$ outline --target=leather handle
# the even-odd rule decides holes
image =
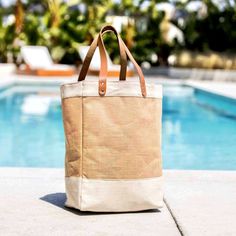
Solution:
[[[127,63],[127,57],[125,51],[125,50],[121,41],[121,39],[115,28],[109,25],[105,26],[104,26],[99,33],[102,41],[103,43],[102,37],[105,33],[109,32],[113,32],[115,35],[117,39],[119,47],[120,53],[120,66],[121,66],[120,70],[120,74],[119,76],[120,80],[124,80],[126,79]],[[98,45],[98,37],[96,37],[92,43],[87,53],[82,67],[78,78],[78,81],[80,81],[84,80],[87,74],[92,58]]]
[[[145,97],[147,96],[146,87],[145,79],[141,68],[137,63],[136,61],[127,47],[122,39],[121,40],[121,41],[124,47],[128,57],[130,60],[134,65],[138,74],[140,82],[140,85],[142,96]]]
[[[90,47],[84,62],[85,69],[88,68],[95,50],[93,52],[94,46],[96,50],[97,45],[99,47],[101,66],[99,74],[99,82],[98,91],[100,96],[105,96],[106,92],[106,83],[108,70],[107,65],[107,59],[105,47],[102,38],[102,34],[108,30],[102,30],[106,27],[104,27],[96,37],[92,43]],[[146,86],[144,77],[143,73],[141,69],[133,57],[131,53],[123,41],[119,36],[118,34],[117,34],[119,38],[119,42],[121,46],[125,51],[125,52],[131,61],[134,65],[137,71],[139,77],[141,92],[143,97],[146,97],[147,93],[146,92]],[[84,80],[87,73],[87,70],[84,77],[81,80],[79,75],[79,81]],[[127,65],[127,57],[126,59],[126,67]]]
[[[123,45],[122,40],[119,35],[115,28],[113,26],[109,25],[107,25],[102,28],[100,32],[102,35],[102,37],[105,33],[109,32],[113,32],[115,35],[116,36],[119,47],[120,55],[120,62],[121,66],[120,73],[120,80],[126,80],[127,63],[127,58],[124,46]]]
[[[106,92],[106,81],[108,72],[107,61],[106,52],[105,47],[103,42],[101,32],[98,36],[98,45],[100,54],[100,58],[101,64],[99,75],[99,81],[98,92],[100,96],[105,96]]]

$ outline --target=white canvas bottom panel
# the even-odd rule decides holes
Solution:
[[[135,211],[160,208],[163,204],[163,182],[162,177],[149,178],[145,179],[125,180],[110,180],[88,179],[83,178],[79,177],[66,177],[65,181],[66,185],[66,191],[67,197],[66,206],[76,208],[84,211],[107,212]]]

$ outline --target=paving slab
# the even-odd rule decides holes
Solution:
[[[204,236],[217,236],[236,235],[236,171],[176,171],[172,170],[170,171],[165,171],[166,186],[165,195],[165,201],[170,208],[183,234],[183,235]]]
[[[67,208],[64,208],[65,197],[64,182],[64,169],[16,168],[0,168],[0,235],[18,235],[16,236],[38,235],[42,236],[47,235],[93,236],[118,235],[140,236],[145,235],[151,236],[162,235],[178,236],[180,234],[172,217],[166,206],[159,211],[156,210],[137,213],[103,214],[93,213],[85,213]]]

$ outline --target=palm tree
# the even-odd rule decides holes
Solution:
[[[23,6],[21,0],[17,0],[16,2],[15,9],[15,30],[16,34],[18,34],[22,31],[24,18],[24,11]]]

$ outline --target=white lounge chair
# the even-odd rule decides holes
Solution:
[[[43,46],[23,46],[21,49],[21,54],[24,61],[26,65],[20,67],[18,72],[28,74],[34,74],[40,76],[69,76],[74,74],[75,72],[74,68],[72,66],[60,64],[54,64],[51,57],[47,47]]]
[[[98,75],[100,68],[100,56],[98,47],[95,51],[94,55],[90,64],[89,71],[90,74]],[[108,69],[108,76],[113,77],[118,77],[119,75],[120,69],[120,65],[118,65],[114,64],[107,53]],[[80,46],[78,50],[79,55],[82,61],[84,61],[85,58],[89,48],[89,46]],[[133,70],[129,65],[127,68],[127,76],[133,76],[134,74]]]

